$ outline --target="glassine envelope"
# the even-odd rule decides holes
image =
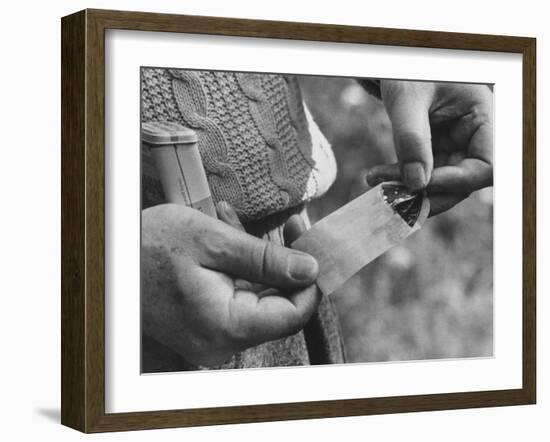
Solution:
[[[308,253],[317,259],[320,269],[317,284],[325,295],[331,294],[371,261],[402,241],[422,226],[428,217],[430,206],[429,200],[424,193],[411,194],[401,182],[384,182],[358,197],[313,225],[312,227],[291,244],[292,248]]]

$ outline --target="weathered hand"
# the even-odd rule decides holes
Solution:
[[[387,180],[401,180],[412,190],[427,189],[431,204],[431,216],[447,210],[468,196],[472,192],[493,184],[493,132],[492,91],[485,85],[382,80],[381,85],[382,98],[391,122],[398,164],[374,166],[367,175],[367,182],[372,186]]]
[[[212,365],[223,363],[235,353],[264,342],[284,337],[299,332],[317,307],[321,296],[313,283],[317,276],[318,266],[314,258],[303,253],[264,241],[245,233],[235,213],[228,204],[218,204],[219,221],[187,207],[169,204],[152,207],[143,211],[142,264],[143,279],[142,300],[142,319],[145,333],[179,353],[191,364]],[[305,229],[300,217],[292,217],[284,229],[287,243],[292,241]]]

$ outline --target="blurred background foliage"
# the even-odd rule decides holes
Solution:
[[[429,219],[421,230],[371,263],[332,296],[338,310],[349,362],[366,362],[491,356],[493,352],[493,208],[492,187],[473,194],[466,200],[445,213]],[[395,161],[390,123],[380,101],[370,96],[352,79],[305,76],[300,78],[303,96],[320,128],[332,145],[338,165],[338,176],[332,188],[322,197],[310,204],[309,213],[313,223],[368,189],[365,180],[366,170],[376,164]]]

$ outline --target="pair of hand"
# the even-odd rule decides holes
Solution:
[[[381,84],[381,96],[392,125],[394,142],[398,163],[373,167],[367,174],[367,183],[372,186],[387,180],[401,180],[412,190],[426,189],[431,203],[431,216],[446,211],[475,191],[493,184],[493,136],[492,91],[485,85],[481,85],[383,80]]]
[[[189,362],[198,365],[215,365],[223,363],[236,353],[250,347],[297,333],[315,311],[321,297],[314,283],[318,273],[318,264],[314,258],[306,254],[253,237],[245,232],[234,211],[226,202],[217,205],[218,220],[181,205],[167,204],[145,209],[142,214],[142,326],[145,333],[177,352]],[[285,225],[284,236],[287,244],[295,240],[305,229],[302,218],[295,214]]]
[[[320,294],[314,284],[319,269],[313,257],[291,249],[265,242],[246,233],[232,208],[224,202],[217,206],[220,220],[216,220],[186,207],[168,204],[145,209],[142,214],[143,330],[150,336],[179,353],[191,364],[214,365],[222,363],[238,352],[261,343],[294,334],[304,327],[320,301]],[[492,93],[488,86],[394,81],[381,81],[382,97],[392,124],[398,164],[374,166],[366,177],[371,186],[382,181],[400,179],[413,190],[426,189],[430,198],[433,215],[448,209],[476,190],[492,184]],[[290,243],[305,229],[300,217],[294,216],[287,223],[284,233],[286,245]]]

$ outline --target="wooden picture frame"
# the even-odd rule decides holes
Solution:
[[[536,41],[532,38],[300,23],[99,10],[86,10],[62,18],[62,361],[62,401],[61,420],[63,424],[84,432],[96,432],[332,417],[527,404],[536,403],[536,315],[535,298],[536,268],[536,120],[536,69]],[[282,39],[501,52],[522,54],[523,71],[523,361],[523,385],[518,389],[291,403],[109,414],[105,412],[105,181],[105,29],[152,31]]]

